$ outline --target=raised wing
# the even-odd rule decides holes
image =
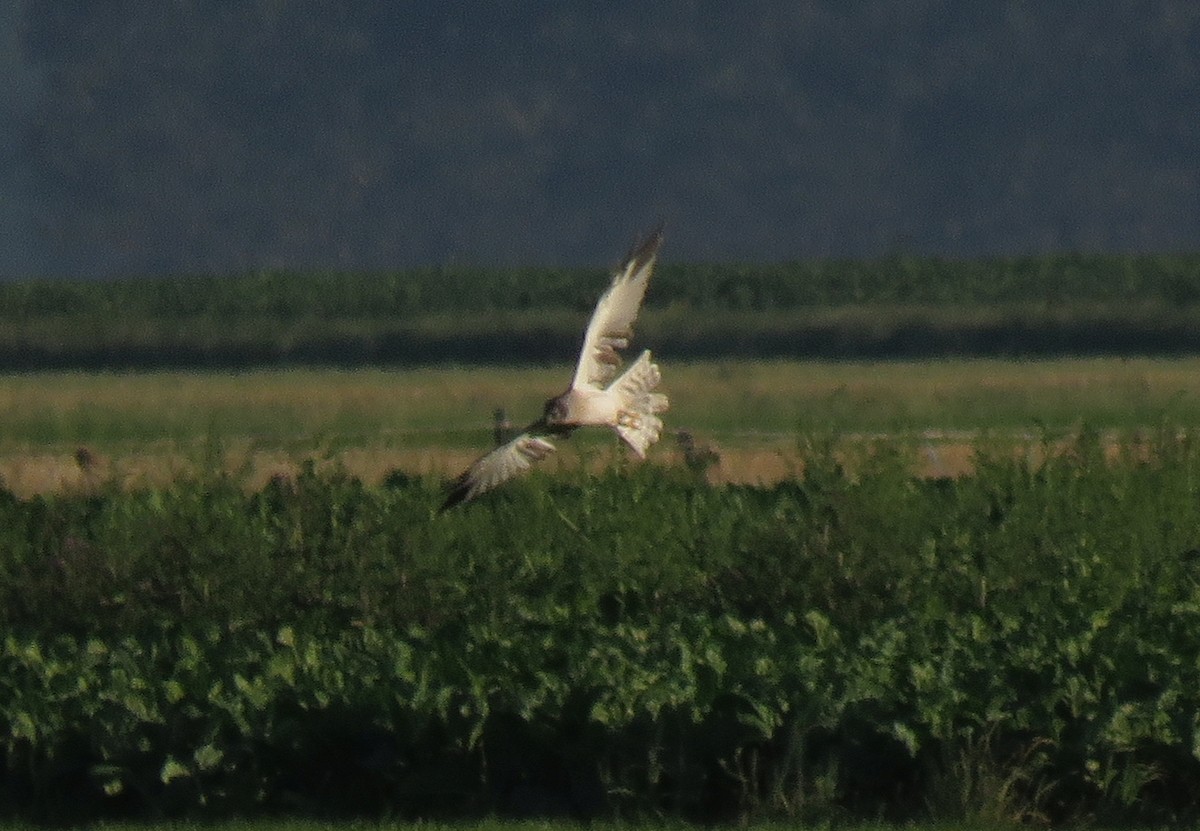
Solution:
[[[643,241],[637,244],[621,266],[615,271],[610,285],[600,298],[586,330],[578,365],[571,386],[575,388],[603,389],[614,378],[621,361],[617,350],[627,346],[632,335],[632,325],[640,308],[662,239],[661,225]]]
[[[458,504],[469,500],[527,471],[533,464],[555,451],[554,445],[537,433],[542,423],[537,422],[514,439],[479,458],[450,485],[440,510],[444,511]]]

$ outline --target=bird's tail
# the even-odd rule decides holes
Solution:
[[[657,414],[667,411],[669,404],[667,396],[653,392],[661,380],[659,367],[651,361],[651,353],[647,350],[619,377],[613,382],[609,389],[620,393],[622,403],[615,428],[620,436],[639,457],[644,458],[647,448],[658,440],[663,424]]]

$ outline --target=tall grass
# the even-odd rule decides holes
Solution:
[[[492,368],[345,371],[305,369],[232,373],[42,373],[0,376],[0,480],[20,494],[59,492],[108,480],[131,485],[168,482],[182,471],[199,471],[215,457],[254,488],[276,475],[291,475],[306,458],[343,468],[375,484],[396,468],[412,475],[452,476],[492,443],[492,411],[501,406],[517,427],[534,417],[545,397],[564,386],[568,368]],[[653,463],[682,463],[672,432],[687,429],[699,445],[715,451],[708,476],[715,482],[772,482],[798,471],[803,462],[797,435],[820,433],[854,438],[860,445],[884,434],[920,450],[921,470],[931,475],[955,475],[971,470],[970,446],[976,437],[989,434],[1009,451],[1027,449],[1042,429],[1068,436],[1084,421],[1106,431],[1151,428],[1165,420],[1186,424],[1198,422],[1200,363],[1193,359],[1093,359],[1020,362],[988,360],[909,362],[716,362],[675,364],[664,360],[664,388],[672,399],[665,438],[651,453]],[[594,469],[622,456],[609,433],[584,430],[561,445],[549,469]],[[84,469],[74,456],[83,447],[93,461]]]
[[[4,448],[210,438],[283,444],[301,438],[336,436],[370,443],[472,446],[488,435],[494,408],[501,407],[515,423],[535,418],[543,400],[566,385],[570,361],[546,368],[464,368],[338,371],[306,369],[225,373],[37,373],[0,376],[0,442]],[[757,362],[732,360],[696,363],[663,363],[665,391],[672,397],[668,426],[683,427],[731,442],[740,434],[821,430],[863,433],[1052,428],[1065,429],[1083,421],[1108,429],[1154,425],[1167,418],[1188,424],[1200,418],[1200,359],[1133,359],[1032,361],[968,360],[861,362]]]

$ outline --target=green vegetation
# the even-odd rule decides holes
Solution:
[[[839,466],[837,441],[808,441],[804,476],[769,488],[704,486],[684,474],[645,467],[565,479],[535,475],[458,512],[439,516],[434,484],[398,476],[377,489],[343,476],[306,474],[250,494],[219,474],[158,489],[0,500],[0,641],[1,803],[8,814],[221,814],[284,810],[326,815],[469,816],[485,813],[654,814],[681,818],[920,819],[998,823],[1015,821],[1196,822],[1200,767],[1195,750],[1200,697],[1200,452],[1190,432],[1165,429],[1127,439],[1113,460],[1088,430],[1063,453],[1034,465],[984,453],[974,475],[955,480],[913,480],[910,460],[885,440],[868,449],[849,476]]]
[[[1200,303],[1200,255],[1048,255],[1033,257],[957,260],[910,256],[871,260],[820,260],[774,264],[681,264],[666,260],[658,266],[647,304],[651,309],[680,305],[701,310],[736,311],[854,306],[1109,305],[1191,306]],[[428,315],[553,309],[590,310],[607,277],[603,269],[496,268],[446,267],[375,273],[295,273],[271,271],[212,277],[135,278],[105,281],[41,280],[0,283],[0,319],[8,321],[96,315],[111,320],[268,320],[409,319]]]
[[[1196,358],[792,362],[730,359],[774,354],[1045,353],[1188,350],[1200,329],[1196,259],[1055,259],[963,264],[907,259],[746,270],[664,267],[640,329],[663,360],[715,351],[721,361],[672,361],[672,425],[729,447],[768,434],[799,459],[792,476],[770,486],[709,485],[682,467],[590,465],[585,451],[450,515],[436,516],[437,482],[401,473],[358,479],[334,465],[250,487],[221,462],[222,447],[241,442],[336,460],[339,447],[483,449],[494,406],[519,420],[560,384],[602,273],[515,272],[481,293],[496,273],[293,277],[0,286],[0,360],[19,367],[397,362],[440,364],[409,369],[8,374],[0,384],[1,460],[48,451],[77,461],[75,485],[0,492],[0,816],[46,819],[294,814],[457,818],[533,814],[843,822],[880,819],[994,824],[1025,821],[1194,822],[1200,818],[1198,620],[1200,581],[1200,452],[1189,429],[1200,417]],[[98,458],[167,445],[194,455],[191,473],[131,488]],[[971,472],[955,479],[912,476],[925,430],[978,434]],[[558,369],[447,367],[491,355],[499,343],[506,361],[553,363]]]
[[[0,284],[0,367],[12,369],[128,367],[253,366],[278,363],[334,365],[557,362],[577,346],[583,324],[606,277],[600,270],[490,269],[445,268],[374,274],[294,274],[267,272],[225,277],[151,279],[98,282],[36,281]],[[1200,350],[1200,256],[1058,257],[955,261],[921,258],[728,266],[661,264],[639,328],[643,341],[672,359],[720,357],[883,357],[969,355],[1165,354]]]

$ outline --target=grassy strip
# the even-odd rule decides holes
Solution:
[[[88,445],[98,450],[135,442],[253,441],[264,447],[324,446],[429,447],[477,447],[489,440],[493,409],[502,407],[518,426],[537,416],[543,400],[566,384],[569,365],[550,368],[461,368],[345,371],[306,369],[228,373],[176,372],[136,373],[39,373],[0,375],[0,452]],[[804,432],[912,434],[928,431],[1065,430],[1083,421],[1102,429],[1153,426],[1165,419],[1187,424],[1200,421],[1200,358],[1172,359],[1082,359],[1039,361],[962,360],[895,362],[756,362],[731,360],[694,363],[663,363],[663,388],[671,397],[669,429],[685,428],[734,448],[762,434],[785,437]]]
[[[393,471],[438,477],[454,475],[492,442],[492,410],[502,406],[517,426],[534,417],[544,397],[563,386],[565,369],[499,368],[343,371],[305,369],[235,373],[40,373],[0,376],[0,480],[20,495],[168,483],[180,474],[222,470],[255,489],[276,475],[292,476],[308,458],[379,484]],[[807,454],[798,437],[815,434],[847,437],[861,449],[883,434],[920,450],[918,473],[955,476],[972,469],[971,444],[984,435],[1009,452],[1034,453],[1043,430],[1067,436],[1083,422],[1108,432],[1150,428],[1163,422],[1200,423],[1200,359],[1089,359],[1022,362],[987,360],[915,362],[748,362],[664,363],[665,387],[672,399],[665,439],[652,451],[652,464],[682,464],[682,455],[670,432],[684,428],[720,455],[709,471],[710,482],[765,483],[796,474]],[[573,436],[544,468],[564,471],[595,470],[622,455],[609,434],[593,430]],[[80,466],[74,454],[86,447],[89,463]]]

